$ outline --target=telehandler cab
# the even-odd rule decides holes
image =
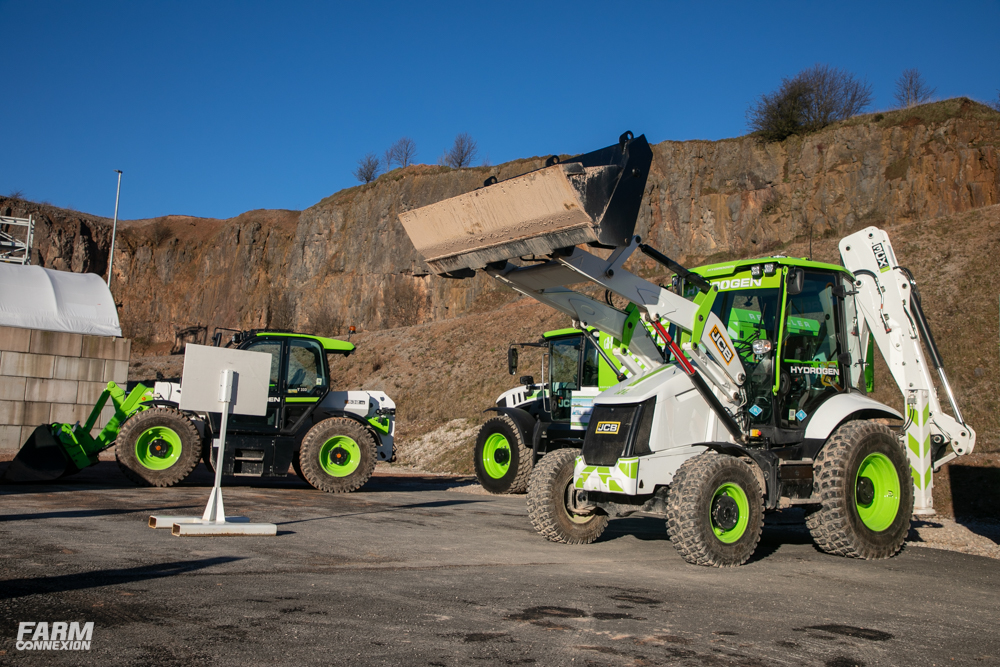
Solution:
[[[889,557],[901,548],[913,513],[932,513],[932,470],[974,448],[975,432],[962,420],[910,273],[898,265],[886,234],[871,226],[839,242],[844,266],[780,257],[736,261],[688,270],[632,236],[653,154],[644,137],[625,133],[616,145],[399,215],[411,239],[434,272],[450,277],[470,277],[478,268],[519,292],[569,315],[577,328],[594,328],[621,342],[646,368],[632,369],[629,357],[611,350],[634,375],[596,396],[581,448],[562,448],[544,455],[530,476],[527,501],[532,525],[549,540],[573,544],[590,543],[600,536],[610,518],[640,512],[665,514],[672,544],[687,562],[704,565],[737,567],[751,556],[761,536],[764,511],[791,506],[805,507],[808,527],[818,547],[830,553],[868,559]],[[874,346],[878,347],[905,399],[906,417],[869,397]],[[676,274],[672,291],[631,274],[622,265],[637,249]],[[622,310],[568,286],[588,282],[630,301]],[[933,364],[953,413],[942,411],[931,375]],[[636,308],[648,327],[627,327]],[[579,247],[583,243],[612,252],[603,258]],[[667,349],[658,348],[649,331],[657,333]]]

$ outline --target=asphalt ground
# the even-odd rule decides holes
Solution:
[[[669,544],[662,519],[646,515],[613,520],[599,543],[576,547],[549,543],[532,531],[523,498],[471,494],[468,478],[377,475],[360,492],[336,496],[315,491],[293,477],[278,481],[224,480],[227,512],[278,524],[277,537],[179,537],[146,526],[150,513],[200,514],[213,480],[201,466],[184,485],[164,490],[131,487],[113,463],[103,463],[56,484],[0,487],[0,663],[52,665],[312,665],[690,665],[695,666],[1000,664],[1000,560],[933,549],[909,547],[887,561],[866,562],[825,555],[813,547],[799,517],[789,513],[770,517],[754,559],[741,568],[723,570],[686,565]],[[16,635],[21,621],[91,621],[95,623],[90,651],[17,650]]]

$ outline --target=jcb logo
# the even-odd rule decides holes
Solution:
[[[732,349],[728,344],[717,326],[713,326],[710,336],[717,349],[725,361],[727,365],[731,362],[734,356],[734,353]]]
[[[559,398],[557,401],[557,407],[562,408],[571,407],[572,403],[571,399],[565,398]]]
[[[596,427],[596,433],[601,434],[618,434],[620,427],[620,422],[600,421]]]
[[[889,264],[887,253],[883,247],[882,243],[873,243],[872,249],[878,265],[879,271],[882,272],[889,270],[891,268]]]

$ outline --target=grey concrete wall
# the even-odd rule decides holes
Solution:
[[[131,341],[126,339],[6,327],[0,326],[0,456],[17,451],[34,429],[40,424],[85,422],[108,382],[113,381],[124,387],[127,380]],[[106,406],[93,432],[97,433],[107,422],[114,410]]]

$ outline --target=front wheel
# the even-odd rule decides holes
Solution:
[[[135,483],[144,486],[170,487],[184,480],[196,466],[201,456],[201,439],[195,426],[188,417],[178,410],[168,407],[153,407],[134,414],[123,423],[117,438],[115,451],[117,463],[125,476]]]
[[[525,441],[524,435],[513,418],[508,415],[501,415],[485,421],[478,434],[474,451],[474,468],[478,480],[485,490],[494,494],[523,493],[526,489],[533,466],[532,450]]]
[[[893,556],[902,546],[909,529],[914,500],[913,489],[906,455],[893,432],[886,426],[870,421],[853,421],[839,427],[823,447],[814,464],[814,493],[820,497],[821,506],[807,517],[807,525],[815,543],[823,551],[837,555],[867,559],[883,559]]]
[[[359,423],[347,418],[331,418],[322,421],[312,427],[303,439],[298,455],[297,471],[310,485],[319,490],[332,493],[342,493],[354,491],[366,483],[373,473],[376,461],[376,444],[370,433]]]
[[[667,511],[667,526],[672,544],[685,561],[693,564],[720,567],[734,567],[744,564],[753,553],[759,541],[763,526],[763,501],[761,488],[750,465],[738,458],[709,451],[688,459],[677,471],[670,488]]]
[[[534,468],[528,486],[527,501],[529,517],[534,528],[548,540],[568,544],[588,544],[593,542],[604,532],[610,518],[594,507],[587,513],[576,511],[574,500],[575,490],[573,486],[575,460],[580,454],[580,449],[564,448],[546,454]]]

